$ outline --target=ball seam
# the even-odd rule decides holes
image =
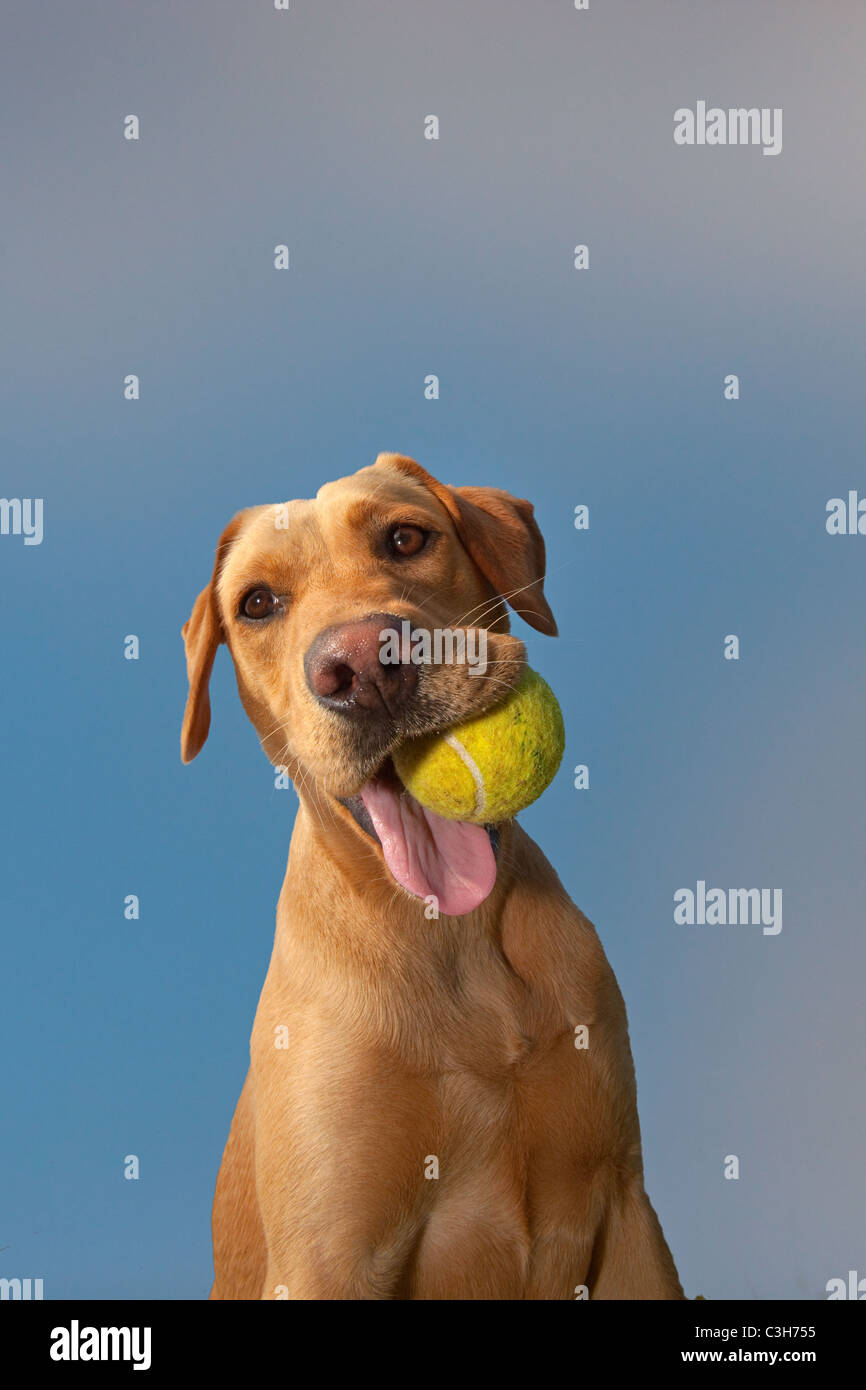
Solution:
[[[476,818],[482,815],[486,806],[486,793],[483,777],[477,765],[465,747],[452,733],[445,734],[445,741],[457,754],[466,767],[473,779],[475,787],[475,804],[473,814]]]

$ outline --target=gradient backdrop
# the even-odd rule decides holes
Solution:
[[[212,736],[197,763],[183,769],[177,747],[186,680],[179,629],[209,575],[218,531],[237,508],[311,493],[387,449],[410,453],[446,482],[495,484],[532,499],[549,547],[548,593],[563,635],[555,642],[513,625],[564,705],[569,747],[556,783],[523,818],[599,931],[628,1003],[649,1187],[689,1295],[820,1299],[828,1279],[866,1268],[863,1101],[865,537],[829,537],[826,500],[866,486],[863,444],[864,9],[855,2],[604,3],[578,14],[570,0],[293,0],[287,14],[263,0],[5,5],[2,64],[2,495],[45,499],[44,543],[0,535],[3,648],[0,1276],[44,1278],[45,1296],[203,1298],[211,1282],[209,1208],[267,962],[296,799],[274,779],[240,707],[225,650],[214,671]],[[672,112],[697,103],[784,108],[783,150],[675,147]],[[784,928],[675,926],[673,892],[701,879],[715,886],[783,888]],[[725,634],[740,635],[740,662],[722,659]],[[292,269],[274,271],[275,244],[290,245]],[[140,375],[141,400],[123,400],[125,374]],[[740,375],[741,400],[723,399],[723,377]],[[142,121],[137,144],[121,138],[127,113]],[[575,244],[590,245],[590,270],[573,270]],[[123,660],[123,638],[139,635],[141,660]],[[575,764],[590,765],[590,790],[573,789]],[[123,1179],[126,1154],[140,1156],[140,1181]],[[140,921],[123,918],[128,893],[141,895]],[[441,119],[439,142],[422,138],[426,114]],[[572,527],[576,504],[590,506],[589,532]],[[424,400],[426,374],[440,376],[441,399]],[[740,1180],[724,1180],[725,1155],[740,1157]]]

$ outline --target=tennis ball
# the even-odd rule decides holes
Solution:
[[[508,820],[539,797],[556,775],[564,750],[564,728],[560,707],[550,687],[538,674],[527,667],[515,688],[501,704],[447,731],[408,742],[393,754],[394,767],[404,786],[421,805],[447,819],[483,824]]]

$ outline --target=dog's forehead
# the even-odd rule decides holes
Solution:
[[[316,493],[315,504],[318,511],[332,516],[334,509],[349,509],[352,503],[362,502],[366,504],[382,503],[383,508],[394,504],[426,502],[433,503],[432,495],[423,484],[392,464],[379,461],[343,478],[326,483]]]
[[[444,511],[432,493],[422,482],[391,465],[378,462],[349,475],[323,484],[312,499],[299,499],[262,508],[261,513],[245,531],[245,538],[254,545],[288,539],[294,549],[337,542],[346,528],[361,524],[379,512],[392,514],[401,507],[425,510],[434,515]]]
[[[422,482],[388,463],[377,462],[351,475],[325,483],[313,498],[288,500],[249,509],[240,532],[223,566],[222,585],[230,584],[252,567],[270,562],[277,564],[290,559],[296,565],[310,568],[321,562],[325,552],[345,538],[344,529],[362,523],[375,511],[390,512],[405,506],[445,515],[444,510],[430,491]]]
[[[218,587],[222,602],[228,602],[227,595],[238,586],[266,580],[283,572],[288,561],[302,565],[313,563],[322,541],[315,520],[312,500],[301,499],[281,503],[264,505],[247,509],[237,536],[229,548],[221,568]]]
[[[439,511],[436,500],[424,484],[391,465],[376,463],[347,476],[323,484],[312,499],[296,499],[255,508],[244,528],[242,538],[248,544],[259,545],[290,536],[294,542],[323,537],[334,525],[359,519],[378,506],[384,511],[400,505],[427,505],[433,511]]]
[[[316,526],[315,505],[312,499],[297,499],[257,507],[249,510],[243,527],[232,551],[232,556],[236,558],[255,551],[278,551],[290,535],[295,543]]]

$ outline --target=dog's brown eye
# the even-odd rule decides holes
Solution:
[[[240,610],[242,615],[251,619],[260,619],[268,617],[275,611],[277,604],[277,598],[269,589],[259,588],[252,591],[243,599]]]
[[[402,557],[415,555],[423,548],[429,534],[418,526],[407,524],[402,524],[395,527],[390,533],[389,540],[390,547],[393,553]]]

